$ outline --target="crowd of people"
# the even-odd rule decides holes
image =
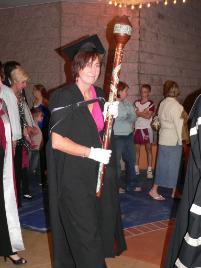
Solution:
[[[0,237],[6,242],[0,245],[0,255],[7,257],[16,265],[25,264],[27,260],[19,257],[17,252],[24,249],[19,221],[18,208],[22,207],[24,199],[32,200],[31,185],[29,180],[33,180],[33,176],[37,177],[38,183],[45,187],[46,185],[45,144],[47,143],[49,119],[50,116],[48,108],[48,102],[46,90],[43,85],[35,85],[33,89],[33,97],[34,99],[33,106],[30,110],[26,97],[25,92],[29,78],[28,74],[18,62],[10,61],[0,65],[0,72],[1,76],[0,85],[0,96],[1,106],[0,104],[1,125],[0,129],[1,135],[0,143],[1,149],[1,156],[0,160],[1,166],[1,181],[0,214],[2,224],[0,230]]]
[[[102,55],[106,52],[97,35],[95,35],[63,48],[63,52],[71,59],[74,82],[59,89],[53,93],[49,102],[46,88],[40,84],[34,85],[32,90],[33,102],[31,106],[27,103],[26,92],[29,75],[19,63],[14,61],[7,62],[1,65],[0,96],[0,201],[0,220],[2,224],[0,230],[0,236],[6,243],[0,245],[0,255],[10,259],[15,265],[24,264],[28,261],[18,256],[18,252],[24,249],[17,209],[23,205],[23,199],[33,199],[30,181],[34,181],[45,188],[48,184],[50,209],[50,216],[53,240],[54,262],[55,268],[72,267],[85,268],[106,267],[105,258],[121,254],[126,248],[122,227],[118,194],[143,191],[140,181],[140,167],[139,162],[141,145],[145,145],[147,157],[147,166],[146,177],[154,180],[153,185],[149,192],[149,197],[160,202],[166,199],[158,191],[159,186],[172,188],[171,198],[178,198],[182,195],[177,188],[182,155],[182,143],[189,143],[186,120],[187,116],[183,107],[176,98],[181,94],[177,83],[169,80],[164,83],[163,92],[164,97],[157,109],[155,103],[150,99],[151,89],[150,84],[143,84],[139,91],[140,98],[132,104],[127,100],[129,85],[122,81],[118,82],[117,101],[110,103],[104,101],[103,91],[94,85],[100,74]],[[155,173],[152,168],[152,148],[153,138],[152,119],[157,114],[160,124],[158,135],[158,150]],[[113,116],[114,122],[109,149],[102,149],[102,143],[104,128],[104,122],[108,116]],[[98,171],[100,163],[106,165],[105,179],[101,197],[97,199],[96,194]],[[121,167],[121,160],[125,161],[125,169],[126,179],[122,184]],[[9,214],[16,218],[12,223]],[[10,192],[8,196],[8,187]]]

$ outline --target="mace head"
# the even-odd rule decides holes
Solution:
[[[122,43],[120,44],[125,45],[127,43],[131,36],[132,32],[132,26],[128,18],[128,16],[124,15],[120,17],[119,17],[117,21],[114,26],[114,32],[113,30],[114,36],[116,43]]]

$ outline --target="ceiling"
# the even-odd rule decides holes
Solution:
[[[0,0],[0,9],[7,8],[22,6],[26,6],[40,4],[50,3],[61,2],[61,0],[4,0]],[[64,2],[84,2],[89,3],[102,2],[106,2],[106,0],[62,0]]]

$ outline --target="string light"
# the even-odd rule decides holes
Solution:
[[[150,8],[153,3],[157,4],[162,3],[166,6],[170,3],[176,4],[181,1],[182,3],[186,3],[188,1],[186,0],[182,0],[176,1],[178,0],[169,0],[171,1],[165,0],[139,0],[135,2],[136,1],[126,0],[108,0],[108,4],[111,5],[115,5],[113,6],[121,8],[123,7],[125,8],[130,7],[132,11],[133,10],[137,7],[140,9],[142,9],[144,5],[145,6],[148,8]]]

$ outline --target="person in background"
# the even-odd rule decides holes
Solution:
[[[11,72],[16,68],[22,65],[19,62],[15,61],[8,61],[3,64],[3,68],[5,77],[3,83],[5,85],[10,88],[11,86]],[[28,104],[25,92],[25,89],[22,89],[21,93],[25,99],[25,100]]]
[[[39,128],[41,129],[43,137],[43,144],[40,149],[40,163],[41,171],[42,185],[45,186],[47,185],[47,178],[46,174],[47,170],[46,157],[45,149],[46,151],[46,146],[48,139],[49,135],[48,133],[49,125],[50,113],[48,107],[48,96],[46,88],[42,85],[41,84],[37,84],[33,86],[33,90],[32,93],[34,98],[33,105],[34,108],[38,108],[41,111],[42,115],[42,119],[39,123]]]
[[[22,132],[19,113],[18,102],[17,98],[13,90],[5,85],[3,84],[1,88],[0,94],[0,98],[2,98],[6,104],[7,109],[11,125],[12,139],[14,150],[14,161],[16,180],[17,193],[18,201],[17,203],[20,208],[21,204],[21,183],[20,183],[22,179],[22,148],[21,146]],[[2,80],[2,82],[4,82],[5,76],[5,74]]]
[[[167,80],[164,84],[163,88],[163,92],[165,99],[160,103],[158,111],[158,115],[160,122],[161,126],[159,132],[158,152],[156,164],[156,169],[155,173],[154,184],[150,190],[149,194],[153,199],[158,201],[165,200],[163,196],[158,193],[158,187],[160,186],[169,188],[173,188],[171,196],[172,198],[176,198],[180,197],[180,193],[178,193],[177,188],[177,183],[179,175],[182,153],[182,132],[184,120],[182,114],[184,109],[182,105],[177,101],[177,97],[179,96],[180,92],[179,86],[175,81]]]
[[[34,119],[37,131],[36,132],[34,136],[33,134],[32,140],[34,147],[34,148],[30,150],[30,158],[29,156],[30,161],[30,165],[29,170],[31,178],[32,176],[36,177],[37,181],[38,181],[39,185],[42,185],[41,175],[40,160],[40,149],[42,145],[43,140],[42,133],[39,127],[39,125],[42,120],[42,113],[39,108],[32,108],[31,111],[33,118]]]
[[[105,51],[97,35],[93,35],[63,48],[62,52],[72,60],[72,70],[74,82],[55,91],[52,96],[49,107],[52,113],[50,121],[50,137],[47,148],[48,185],[49,191],[51,224],[53,237],[54,263],[55,268],[73,267],[82,268],[106,268],[105,257],[113,257],[120,254],[126,247],[121,225],[116,179],[115,158],[111,150],[102,149],[102,141],[104,125],[103,110],[103,91],[94,85],[100,74],[101,62],[101,56]],[[96,198],[96,192],[98,173],[100,163],[106,164],[104,189],[100,198]],[[118,103],[115,102],[105,106],[109,112],[106,114],[116,117],[118,113]],[[113,145],[113,139],[111,139],[111,149]]]
[[[5,261],[7,261],[7,257],[14,265],[22,265],[28,262],[23,258],[18,255],[17,251],[21,251],[24,250],[24,246],[19,219],[18,211],[17,206],[17,202],[15,188],[14,170],[13,155],[13,146],[11,136],[11,127],[9,119],[5,102],[0,97],[0,242],[0,256],[4,256]],[[1,68],[0,83],[0,93],[4,86],[2,83],[1,78],[3,78]]]
[[[18,107],[18,112],[20,119],[20,127],[23,134],[17,142],[16,146],[17,158],[15,157],[16,182],[18,197],[18,201],[21,206],[21,201],[22,191],[23,189],[23,197],[27,199],[31,199],[32,195],[30,194],[29,183],[29,179],[27,170],[29,165],[28,151],[31,147],[31,138],[34,134],[34,130],[35,124],[32,117],[30,110],[26,102],[24,97],[21,93],[22,89],[26,88],[27,85],[28,75],[22,67],[19,66],[12,70],[10,78],[11,78],[11,89],[15,95],[16,100]]]
[[[145,145],[146,152],[147,156],[147,161],[148,165],[147,172],[147,178],[151,179],[152,177],[153,179],[152,166],[152,150],[151,145],[153,142],[153,131],[150,124],[151,124],[153,114],[155,110],[154,104],[152,100],[149,99],[151,91],[151,87],[149,84],[145,84],[141,86],[140,91],[140,99],[134,102],[134,106],[137,117],[135,124],[134,141],[136,149],[136,159],[135,166],[136,174],[140,173],[139,167],[140,149],[141,145]]]
[[[49,125],[50,113],[48,107],[48,96],[46,88],[43,85],[39,84],[38,84],[33,86],[33,90],[32,93],[34,98],[33,103],[33,108],[39,108],[42,113],[42,119],[40,123],[39,121],[39,126],[43,134],[43,139],[45,144],[47,143],[48,137],[48,129]]]
[[[11,87],[11,79],[10,75],[13,70],[18,66],[22,66],[21,65],[19,62],[15,61],[8,61],[4,63],[3,66],[5,78],[4,79],[3,84],[7,86],[7,87]]]
[[[134,111],[133,107],[127,100],[129,86],[124,82],[120,81],[118,85],[118,90],[117,95],[119,103],[118,110],[118,116],[115,120],[114,125],[114,130],[115,146],[116,152],[117,170],[117,174],[119,189],[119,193],[124,193],[125,191],[121,185],[121,165],[120,160],[123,159],[125,163],[126,173],[126,191],[141,191],[141,187],[139,187],[138,177],[137,176],[134,168],[135,156],[133,142],[133,129],[136,118],[136,115]]]

